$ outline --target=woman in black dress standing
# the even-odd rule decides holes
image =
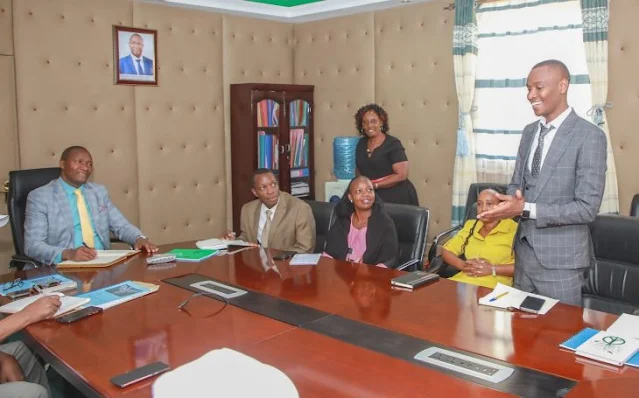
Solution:
[[[355,121],[358,132],[364,136],[359,140],[356,150],[356,164],[358,174],[368,177],[373,183],[376,193],[385,203],[393,203],[406,204],[418,206],[418,196],[415,188],[408,178],[408,161],[403,147],[400,140],[388,134],[389,125],[387,112],[380,106],[376,104],[369,104],[359,109],[355,115]]]

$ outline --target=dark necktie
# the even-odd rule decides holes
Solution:
[[[138,59],[136,60],[138,67],[138,74],[141,75],[145,72],[143,70],[140,62],[142,62]]]
[[[541,166],[541,162],[544,145],[544,139],[548,132],[555,128],[552,126],[545,126],[542,124],[540,124],[540,131],[538,140],[538,144],[534,154],[533,159],[531,170],[531,175],[536,178],[540,172]]]

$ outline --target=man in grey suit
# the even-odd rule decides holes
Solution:
[[[605,183],[607,148],[606,138],[602,130],[577,115],[567,102],[567,94],[570,78],[568,70],[564,64],[556,60],[546,60],[534,66],[527,79],[528,98],[536,115],[543,118],[525,127],[521,140],[513,176],[506,195],[498,195],[505,201],[493,209],[480,214],[478,218],[486,221],[521,216],[520,224],[514,245],[515,255],[515,287],[525,291],[537,293],[557,299],[568,304],[581,305],[581,292],[585,271],[594,261],[591,239],[588,224],[594,220],[601,204]]]
[[[110,231],[119,239],[139,249],[152,253],[158,250],[136,227],[132,225],[112,203],[105,187],[88,181],[93,169],[92,155],[84,147],[74,146],[66,149],[62,154],[60,162],[61,177],[29,193],[27,200],[25,219],[25,251],[26,255],[44,264],[56,264],[64,260],[87,261],[95,258],[97,249],[110,249]]]

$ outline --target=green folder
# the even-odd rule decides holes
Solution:
[[[176,260],[181,261],[196,262],[204,260],[209,258],[215,255],[219,250],[194,249],[173,249],[166,254],[171,254],[176,256]]]

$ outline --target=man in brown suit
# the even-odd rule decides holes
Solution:
[[[241,212],[241,232],[237,238],[252,243],[257,243],[264,247],[301,253],[313,252],[316,238],[315,221],[310,206],[303,201],[294,197],[288,193],[280,191],[277,179],[269,169],[259,169],[254,172],[252,192],[257,199],[243,205]],[[235,239],[234,233],[228,231],[223,237],[227,239]]]

